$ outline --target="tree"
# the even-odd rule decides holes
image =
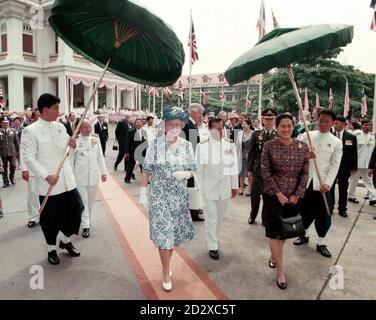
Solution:
[[[343,114],[345,97],[346,80],[349,81],[351,104],[350,115],[356,118],[361,117],[361,100],[363,96],[363,92],[367,95],[369,107],[373,104],[374,90],[374,76],[356,69],[352,66],[345,66],[334,60],[343,49],[336,49],[325,54],[319,57],[311,57],[302,60],[292,65],[298,86],[300,88],[302,100],[304,103],[304,89],[308,87],[308,92],[311,110],[315,104],[317,92],[320,97],[321,106],[328,107],[329,95],[330,87],[333,91],[334,99],[334,111],[339,114]],[[278,112],[290,112],[296,115],[298,114],[298,108],[295,96],[286,69],[279,69],[274,72],[267,75],[264,84],[265,92],[274,88],[275,96],[275,105]],[[368,114],[372,114],[372,107],[371,107]],[[266,96],[262,101],[266,102]]]

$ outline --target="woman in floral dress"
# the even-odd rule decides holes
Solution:
[[[151,180],[149,194],[150,238],[159,250],[161,260],[163,268],[163,276],[162,285],[165,291],[170,291],[172,288],[170,262],[175,246],[179,246],[184,242],[196,239],[192,220],[188,208],[188,201],[187,180],[193,177],[193,173],[196,169],[195,157],[191,143],[185,140],[179,136],[185,123],[189,119],[186,113],[180,108],[165,109],[162,120],[165,122],[165,134],[152,141],[148,148],[143,168],[146,175],[150,176]],[[142,180],[140,192],[140,202],[145,205],[147,199],[146,195],[148,178],[144,177]]]

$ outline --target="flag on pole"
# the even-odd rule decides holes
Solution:
[[[370,6],[374,11],[373,15],[370,29],[372,30],[376,30],[376,0],[372,0]]]
[[[350,106],[350,99],[349,84],[347,80],[346,82],[346,91],[345,96],[344,113],[344,117],[348,118],[347,117],[349,116]]]
[[[329,110],[333,110],[334,106],[334,98],[333,93],[331,88],[330,87],[329,98]]]
[[[152,87],[149,88],[149,92],[152,96],[153,94],[153,97],[158,97],[159,99],[159,93],[158,88]]]
[[[318,108],[320,107],[320,102],[318,93],[316,93],[316,103],[315,107]]]
[[[179,81],[178,88],[179,93],[178,95],[181,102],[185,101],[184,100],[185,94],[185,88],[182,83],[183,82]]]
[[[361,114],[364,116],[366,116],[368,112],[367,96],[363,92],[363,97],[361,101]]]
[[[280,28],[280,27],[279,23],[274,14],[273,10],[271,10],[272,14],[273,21],[273,25],[274,29]]]
[[[258,29],[259,35],[259,39],[260,39],[265,36],[266,32],[266,19],[264,2],[265,1],[261,0],[261,5],[260,9],[259,18],[257,22],[256,28]]]
[[[220,94],[220,100],[222,103],[223,105],[225,101],[225,99],[224,88],[222,87]]]
[[[172,94],[173,91],[171,86],[166,87],[162,88],[162,92],[166,98],[169,98]]]
[[[305,99],[304,110],[308,112],[309,112],[310,108],[309,105],[308,90],[309,89],[305,88]]]
[[[249,84],[247,87],[247,93],[245,103],[246,108],[247,112],[249,107],[250,109],[251,105],[251,102],[249,96],[250,91],[249,90]]]
[[[207,100],[206,94],[204,90],[202,89],[204,88],[200,88],[200,95],[202,99],[202,103],[205,107],[206,106]]]
[[[193,65],[198,59],[199,61],[197,46],[197,42],[194,26],[192,15],[191,16],[191,28],[189,37],[189,41],[188,45],[190,48],[191,64]]]
[[[4,100],[3,91],[1,87],[0,88],[0,108],[4,110],[6,107],[5,101]]]
[[[272,89],[272,91],[269,97],[269,107],[274,108],[274,98],[275,100],[274,93],[274,88],[272,87],[271,91]]]

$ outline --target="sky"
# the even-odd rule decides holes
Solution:
[[[257,43],[258,39],[258,33],[256,26],[259,15],[261,0],[140,0],[136,1],[160,17],[171,26],[184,46],[186,53],[186,59],[183,74],[189,74],[188,45],[190,18],[190,9],[192,12],[197,41],[199,60],[193,66],[192,74],[218,72],[224,72],[234,60]],[[338,23],[354,25],[354,38],[352,44],[348,45],[338,59],[341,63],[353,65],[364,72],[376,73],[376,32],[370,30],[373,12],[370,6],[371,0],[264,0],[266,11],[267,33],[273,29],[271,10],[273,10],[281,27],[298,27],[312,24],[329,23]]]

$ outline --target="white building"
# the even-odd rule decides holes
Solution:
[[[49,0],[0,0],[0,85],[3,89],[4,99],[8,104],[10,111],[23,111],[37,106],[37,100],[40,95],[47,92],[59,96],[61,100],[61,112],[67,112],[88,102],[94,86],[100,75],[101,69],[74,52],[56,35],[48,23],[48,19],[53,1]],[[99,99],[97,94],[91,107],[92,112],[96,111],[99,106],[99,101],[106,105],[106,109],[117,111],[123,108],[135,108],[135,94],[136,84],[107,72],[101,87],[99,95],[104,98]]]

